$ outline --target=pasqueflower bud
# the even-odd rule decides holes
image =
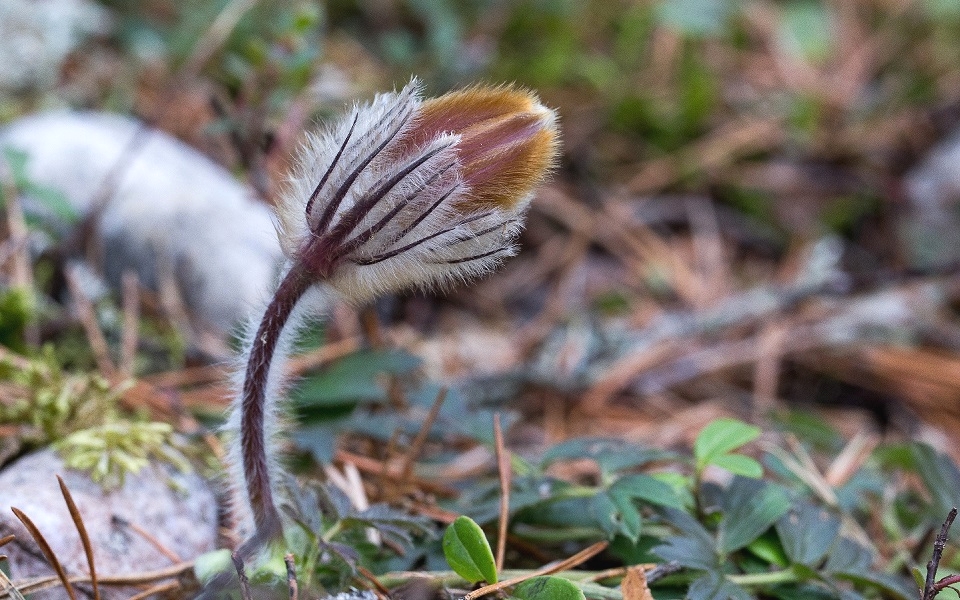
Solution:
[[[554,162],[559,143],[554,114],[529,93],[512,87],[475,87],[422,101],[415,80],[398,92],[378,95],[370,104],[359,106],[323,132],[309,136],[300,151],[299,164],[278,207],[281,241],[289,266],[249,345],[239,402],[239,458],[257,532],[247,547],[255,547],[280,533],[280,518],[273,499],[273,462],[269,459],[279,362],[298,316],[305,313],[310,291],[323,283],[348,301],[363,302],[379,294],[415,287],[426,288],[471,278],[487,272],[515,251],[515,241],[534,187],[544,179]]]

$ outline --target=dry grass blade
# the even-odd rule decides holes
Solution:
[[[501,493],[499,511],[498,534],[496,556],[496,567],[498,571],[502,571],[504,566],[506,539],[509,520],[509,502],[511,482],[511,470],[510,457],[505,447],[500,417],[498,412],[494,416],[494,426],[495,444]]]
[[[80,321],[91,347],[99,369],[103,375],[109,379],[113,378],[117,371],[110,355],[109,347],[98,322],[94,308],[90,300],[84,292],[77,273],[72,269],[67,269],[65,273],[70,293],[77,311]]]
[[[129,271],[123,274],[122,280],[123,322],[121,347],[120,372],[124,378],[131,378],[134,373],[136,354],[139,338],[139,321],[140,309],[139,279],[135,272]]]
[[[495,584],[482,587],[465,595],[462,600],[474,600],[481,597],[518,584],[533,578],[571,569],[581,564],[606,549],[610,543],[603,541],[594,544],[574,555],[553,565],[522,576],[501,581]]]
[[[58,577],[69,596],[71,600],[76,600],[76,595],[64,569],[46,540],[42,534],[29,517],[16,507],[11,507],[12,511],[28,531],[40,548],[47,560],[54,569]]]
[[[95,600],[99,600],[100,594],[96,573],[92,545],[81,515],[76,505],[68,488],[62,478],[58,474],[57,478],[62,494],[72,519],[76,527],[83,546],[90,573],[91,583]]]
[[[17,588],[7,577],[1,570],[0,573],[0,598],[5,597],[9,597],[15,600],[26,600],[22,594]]]
[[[172,550],[166,547],[161,541],[137,524],[114,515],[113,520],[114,524],[118,524],[135,532],[167,558],[173,563],[178,564],[184,560]]]
[[[646,575],[643,569],[634,567],[628,569],[622,582],[621,587],[623,595],[623,600],[653,600],[653,596],[649,589],[646,578]]]
[[[5,536],[2,538],[0,538],[0,547],[1,547],[11,542],[15,539],[16,536],[12,534]]]
[[[388,598],[391,597],[389,589],[382,583],[379,580],[374,573],[362,566],[357,566],[358,572],[372,584],[378,593]]]
[[[412,475],[414,462],[418,458],[429,435],[429,433],[446,397],[448,389],[444,387],[439,391],[435,400],[426,418],[412,443],[410,448],[405,457],[401,473],[403,483],[407,483]]]
[[[144,600],[149,597],[167,592],[171,592],[180,588],[181,584],[177,581],[173,581],[157,585],[147,589],[129,598],[128,600]]]
[[[194,562],[190,561],[177,564],[163,569],[133,573],[104,576],[98,578],[100,586],[128,586],[141,585],[182,576],[194,569]],[[60,585],[60,579],[56,576],[46,576],[18,582],[18,588],[23,593],[31,594]],[[70,582],[79,584],[90,583],[89,575],[71,577]],[[0,592],[0,599],[8,597]]]

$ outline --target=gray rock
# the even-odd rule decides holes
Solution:
[[[41,557],[38,547],[9,508],[15,507],[23,511],[41,531],[69,575],[86,575],[89,571],[81,542],[63,499],[55,475],[62,476],[81,514],[92,544],[98,576],[128,574],[169,567],[173,561],[131,528],[116,523],[115,517],[125,520],[147,531],[163,545],[186,561],[215,548],[217,537],[217,508],[214,495],[207,483],[196,474],[183,474],[164,466],[152,465],[134,476],[128,476],[123,487],[106,492],[84,473],[67,469],[54,451],[48,449],[21,458],[0,472],[0,538],[13,532],[17,540],[3,547],[3,553],[8,554],[12,580],[52,574],[52,569]],[[132,591],[104,587],[104,598],[128,598]],[[66,598],[62,588],[39,593],[34,598]]]
[[[3,0],[0,4],[0,95],[30,90],[40,90],[52,87],[56,84],[63,61],[88,35],[107,33],[111,17],[106,9],[88,0]]]
[[[904,181],[908,202],[908,213],[900,225],[900,233],[908,251],[910,260],[916,268],[942,268],[960,262],[960,130],[933,148],[928,155],[906,174]]]
[[[102,113],[53,112],[19,119],[0,130],[0,148],[12,148],[27,153],[26,171],[32,183],[61,191],[77,214],[88,214],[105,181],[115,176],[111,195],[96,225],[104,253],[104,272],[109,282],[118,288],[124,269],[136,270],[143,284],[156,290],[160,278],[171,274],[188,309],[199,323],[225,333],[263,300],[266,291],[271,287],[281,255],[271,210],[221,167],[181,141],[155,129],[135,139],[142,124],[131,118]],[[43,215],[43,203],[24,198],[25,207]]]

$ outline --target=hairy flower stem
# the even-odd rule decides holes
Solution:
[[[264,423],[270,371],[282,332],[297,303],[315,281],[308,274],[300,262],[295,262],[280,284],[264,315],[251,346],[245,372],[242,393],[241,416],[241,456],[247,491],[256,529],[256,533],[247,545],[254,548],[279,536],[282,530],[280,516],[273,498],[267,454],[267,441]]]

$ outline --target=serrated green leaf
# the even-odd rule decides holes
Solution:
[[[664,539],[663,543],[651,549],[651,552],[665,561],[677,561],[680,565],[694,569],[709,570],[720,569],[719,557],[714,549],[715,541],[712,535],[695,519],[685,512],[673,509],[665,509],[663,517],[671,524],[681,531],[681,535],[671,536]]]
[[[541,468],[545,468],[555,462],[566,460],[574,460],[589,459],[597,463],[605,473],[614,473],[621,470],[642,466],[655,461],[671,458],[675,455],[662,450],[649,448],[618,439],[596,438],[577,438],[559,443],[546,451],[541,461]]]
[[[467,516],[460,516],[448,527],[443,537],[442,546],[445,558],[452,569],[460,576],[472,584],[482,581],[493,583],[497,583],[497,574],[493,554],[488,541],[479,525]]]
[[[698,469],[702,468],[713,461],[716,457],[727,454],[756,439],[761,433],[760,429],[735,419],[721,418],[713,421],[704,428],[695,440],[694,451]]]
[[[840,520],[825,510],[805,502],[794,507],[776,523],[775,527],[785,552],[792,562],[812,566],[819,563],[832,547],[840,532]]]
[[[688,600],[752,600],[752,596],[745,590],[722,575],[712,572],[693,581],[690,586],[687,597]]]
[[[412,371],[420,365],[420,359],[406,352],[400,351],[368,351],[364,350],[344,357],[322,372],[307,375],[294,385],[289,395],[295,406],[302,411],[321,408],[326,409],[331,406],[340,406],[357,402],[374,402],[383,400],[386,396],[385,391],[379,379],[383,374],[404,374]]]
[[[573,583],[569,580],[554,576],[540,576],[524,581],[514,589],[512,595],[519,600],[586,600],[583,592]]]
[[[763,468],[761,464],[753,458],[739,454],[725,454],[714,457],[710,462],[710,464],[724,469],[734,474],[756,479],[762,477],[763,473]]]
[[[882,573],[875,572],[865,569],[854,572],[835,572],[831,574],[834,578],[878,588],[884,592],[885,596],[901,600],[916,600],[916,591],[909,586],[906,579]]]
[[[670,485],[648,475],[637,474],[621,477],[608,488],[612,496],[623,496],[644,501],[651,504],[679,509],[686,508],[683,500]]]
[[[718,527],[717,538],[717,551],[724,555],[744,547],[756,539],[786,513],[790,507],[790,500],[785,490],[779,486],[760,480],[736,477],[731,485],[723,492],[722,503],[723,516]]]
[[[612,539],[616,533],[622,534],[633,542],[636,542],[640,535],[642,524],[642,518],[633,501],[629,496],[614,494],[611,490],[604,494],[609,496],[616,511],[616,522],[618,525],[617,530],[609,536]]]

